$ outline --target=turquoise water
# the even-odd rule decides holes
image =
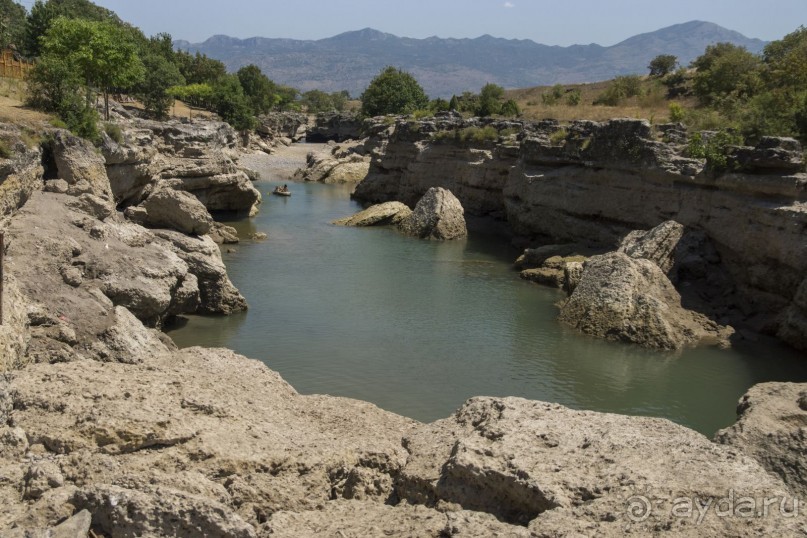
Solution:
[[[244,238],[252,231],[266,232],[269,239],[259,242],[245,241],[223,254],[231,279],[249,301],[250,311],[228,317],[192,317],[185,326],[170,333],[179,346],[223,346],[266,363],[300,392],[338,395],[370,401],[385,409],[424,421],[446,417],[471,396],[516,396],[559,403],[580,409],[665,417],[709,435],[734,422],[736,402],[751,385],[764,381],[807,381],[807,360],[775,342],[751,343],[735,350],[699,349],[675,353],[660,353],[582,336],[558,324],[556,304],[562,293],[520,280],[511,265],[518,253],[499,237],[474,234],[466,241],[438,243],[407,238],[388,228],[340,228],[328,222],[361,209],[349,199],[350,187],[290,183],[291,198],[266,196],[259,216],[233,224]],[[261,181],[255,185],[267,194],[278,182]]]

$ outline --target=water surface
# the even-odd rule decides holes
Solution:
[[[664,417],[709,435],[734,422],[737,399],[753,384],[764,381],[807,381],[805,359],[776,342],[751,343],[730,351],[706,348],[673,353],[651,352],[635,346],[605,342],[574,333],[556,322],[560,292],[520,280],[511,263],[518,254],[500,237],[473,234],[469,240],[439,243],[406,238],[387,228],[340,228],[328,223],[361,209],[348,199],[351,187],[289,183],[292,197],[265,196],[260,214],[251,220],[232,223],[244,238],[253,230],[268,233],[267,241],[245,241],[223,254],[231,279],[249,301],[250,311],[228,317],[192,317],[184,327],[170,333],[178,345],[224,346],[266,363],[302,393],[329,394],[369,400],[382,408],[424,421],[444,418],[471,396],[517,396],[565,404],[573,408]],[[265,194],[282,181],[260,181],[256,185]]]

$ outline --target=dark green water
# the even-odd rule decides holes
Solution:
[[[807,381],[807,360],[772,341],[732,350],[698,349],[669,355],[581,336],[556,323],[558,292],[522,281],[510,267],[517,254],[500,238],[474,235],[467,241],[441,243],[409,239],[389,229],[339,228],[328,223],[361,209],[349,199],[349,188],[316,184],[290,184],[291,198],[266,196],[259,216],[236,224],[243,238],[251,231],[264,231],[270,236],[263,242],[242,242],[233,253],[223,253],[232,280],[248,300],[250,311],[229,317],[191,318],[187,325],[170,333],[179,346],[223,346],[266,363],[302,393],[322,393],[368,400],[383,408],[424,421],[446,417],[472,395],[517,396],[565,404],[573,408],[664,417],[710,435],[734,421],[737,400],[753,384],[764,381]],[[277,182],[258,182],[261,192],[268,193]]]

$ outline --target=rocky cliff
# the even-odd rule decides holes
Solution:
[[[490,216],[507,221],[512,231],[534,244],[582,243],[601,248],[615,248],[631,230],[647,230],[671,219],[702,235],[720,261],[716,264],[731,283],[720,282],[727,294],[715,321],[745,324],[755,330],[775,334],[799,349],[807,350],[807,307],[802,292],[807,272],[807,175],[803,170],[801,147],[795,140],[764,139],[757,148],[734,148],[728,158],[734,171],[717,175],[701,160],[686,157],[686,133],[680,126],[668,125],[655,129],[641,120],[579,121],[563,126],[553,121],[518,123],[462,118],[449,114],[421,121],[400,119],[391,126],[379,121],[367,148],[373,158],[367,178],[357,186],[353,197],[366,204],[400,200],[411,207],[431,187],[445,187],[455,194],[469,215]]]

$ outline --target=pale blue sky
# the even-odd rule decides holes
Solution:
[[[126,20],[140,27],[149,35],[165,31],[175,38],[198,42],[218,33],[241,38],[258,36],[303,39],[318,39],[368,27],[406,37],[477,37],[485,33],[498,37],[528,39],[550,45],[589,44],[612,45],[634,35],[691,20],[710,21],[752,37],[768,40],[777,39],[807,23],[807,0],[423,0],[94,0],[98,4],[113,10]],[[34,0],[23,0],[22,4],[29,8]]]

